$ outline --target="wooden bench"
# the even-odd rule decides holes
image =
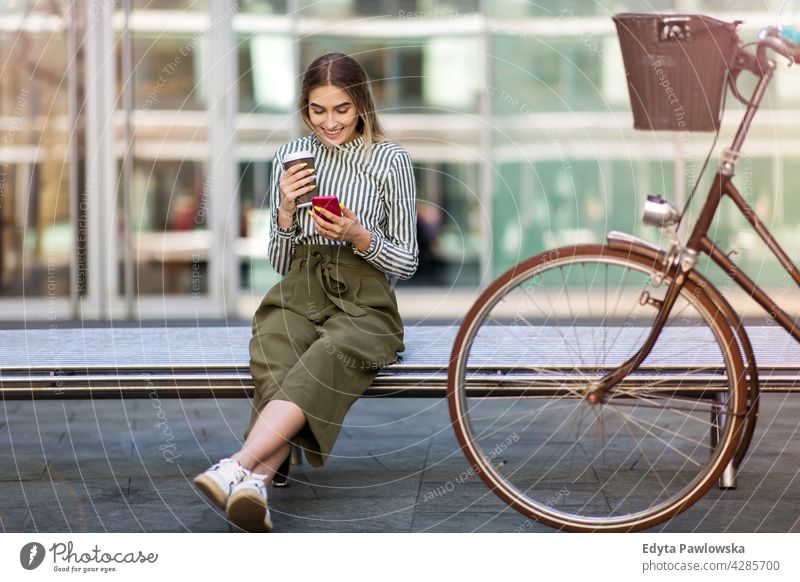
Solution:
[[[0,397],[8,399],[147,398],[155,389],[159,397],[203,398],[252,397],[253,387],[248,365],[251,330],[248,326],[206,327],[143,328],[137,327],[0,330]],[[478,372],[470,379],[469,394],[520,395],[531,389],[532,367],[538,368],[546,360],[553,370],[571,367],[568,355],[547,352],[551,343],[542,340],[542,334],[551,333],[554,338],[564,331],[554,327],[537,329],[499,327],[492,331],[496,336],[491,352],[475,355]],[[446,397],[448,363],[457,326],[409,326],[406,330],[406,350],[398,362],[381,370],[365,397]],[[758,361],[763,391],[791,391],[800,388],[800,346],[779,327],[756,327],[748,329]],[[667,386],[671,377],[685,386],[686,372],[693,373],[691,365],[676,360],[669,365],[644,366],[639,372],[641,381],[657,374],[661,384]],[[639,341],[641,331],[626,329],[616,340],[618,344]],[[702,366],[702,357],[692,350],[692,365],[699,367],[705,380],[715,372]],[[675,345],[686,347],[686,338],[677,330],[671,330],[676,336]]]

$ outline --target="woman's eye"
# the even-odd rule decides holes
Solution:
[[[312,108],[311,107],[311,112],[315,114],[316,115],[321,115],[325,114],[325,110],[324,109],[320,110]],[[351,107],[346,107],[348,108],[340,109],[335,109],[336,113],[341,114],[345,114],[349,112],[350,108]]]

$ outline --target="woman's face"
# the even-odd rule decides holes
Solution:
[[[360,136],[356,129],[358,117],[355,105],[347,92],[343,89],[330,85],[323,85],[310,90],[308,112],[311,123],[317,133],[324,141],[333,145],[341,145]]]

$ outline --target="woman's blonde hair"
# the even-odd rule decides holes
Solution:
[[[309,94],[315,87],[332,85],[346,91],[353,101],[358,117],[356,128],[364,138],[365,153],[368,157],[374,143],[386,140],[383,128],[377,116],[367,74],[363,67],[351,57],[341,53],[328,53],[314,60],[308,67],[303,76],[299,104],[299,109],[304,122],[309,129],[316,131],[309,117]]]

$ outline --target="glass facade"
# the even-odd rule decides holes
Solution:
[[[431,288],[475,290],[520,260],[556,245],[603,241],[608,230],[623,230],[657,243],[663,234],[640,224],[640,210],[646,193],[660,193],[678,203],[686,199],[714,136],[633,131],[625,75],[611,14],[642,9],[631,0],[609,2],[496,0],[242,0],[228,2],[180,1],[16,2],[0,5],[0,49],[3,81],[0,85],[0,309],[13,318],[23,297],[53,302],[82,318],[159,315],[168,302],[170,312],[250,316],[253,302],[279,279],[266,260],[272,154],[282,144],[306,133],[296,109],[299,75],[314,58],[332,50],[353,55],[368,71],[379,112],[390,136],[412,153],[418,189],[418,235],[422,253],[417,276],[399,283],[398,294]],[[790,189],[800,179],[796,127],[798,86],[795,71],[781,66],[745,149],[737,183],[795,260],[800,214]],[[713,228],[722,248],[739,249],[741,264],[766,286],[783,284],[785,276],[733,211],[726,208]],[[743,18],[745,41],[775,16],[755,7],[732,10],[729,2],[661,0],[649,4],[648,10],[703,12],[728,20]],[[730,96],[719,145],[729,142],[742,108]],[[106,42],[112,59],[90,61],[94,45],[101,54]],[[699,200],[717,161],[712,159],[700,188]],[[102,122],[92,99],[110,107]]]

